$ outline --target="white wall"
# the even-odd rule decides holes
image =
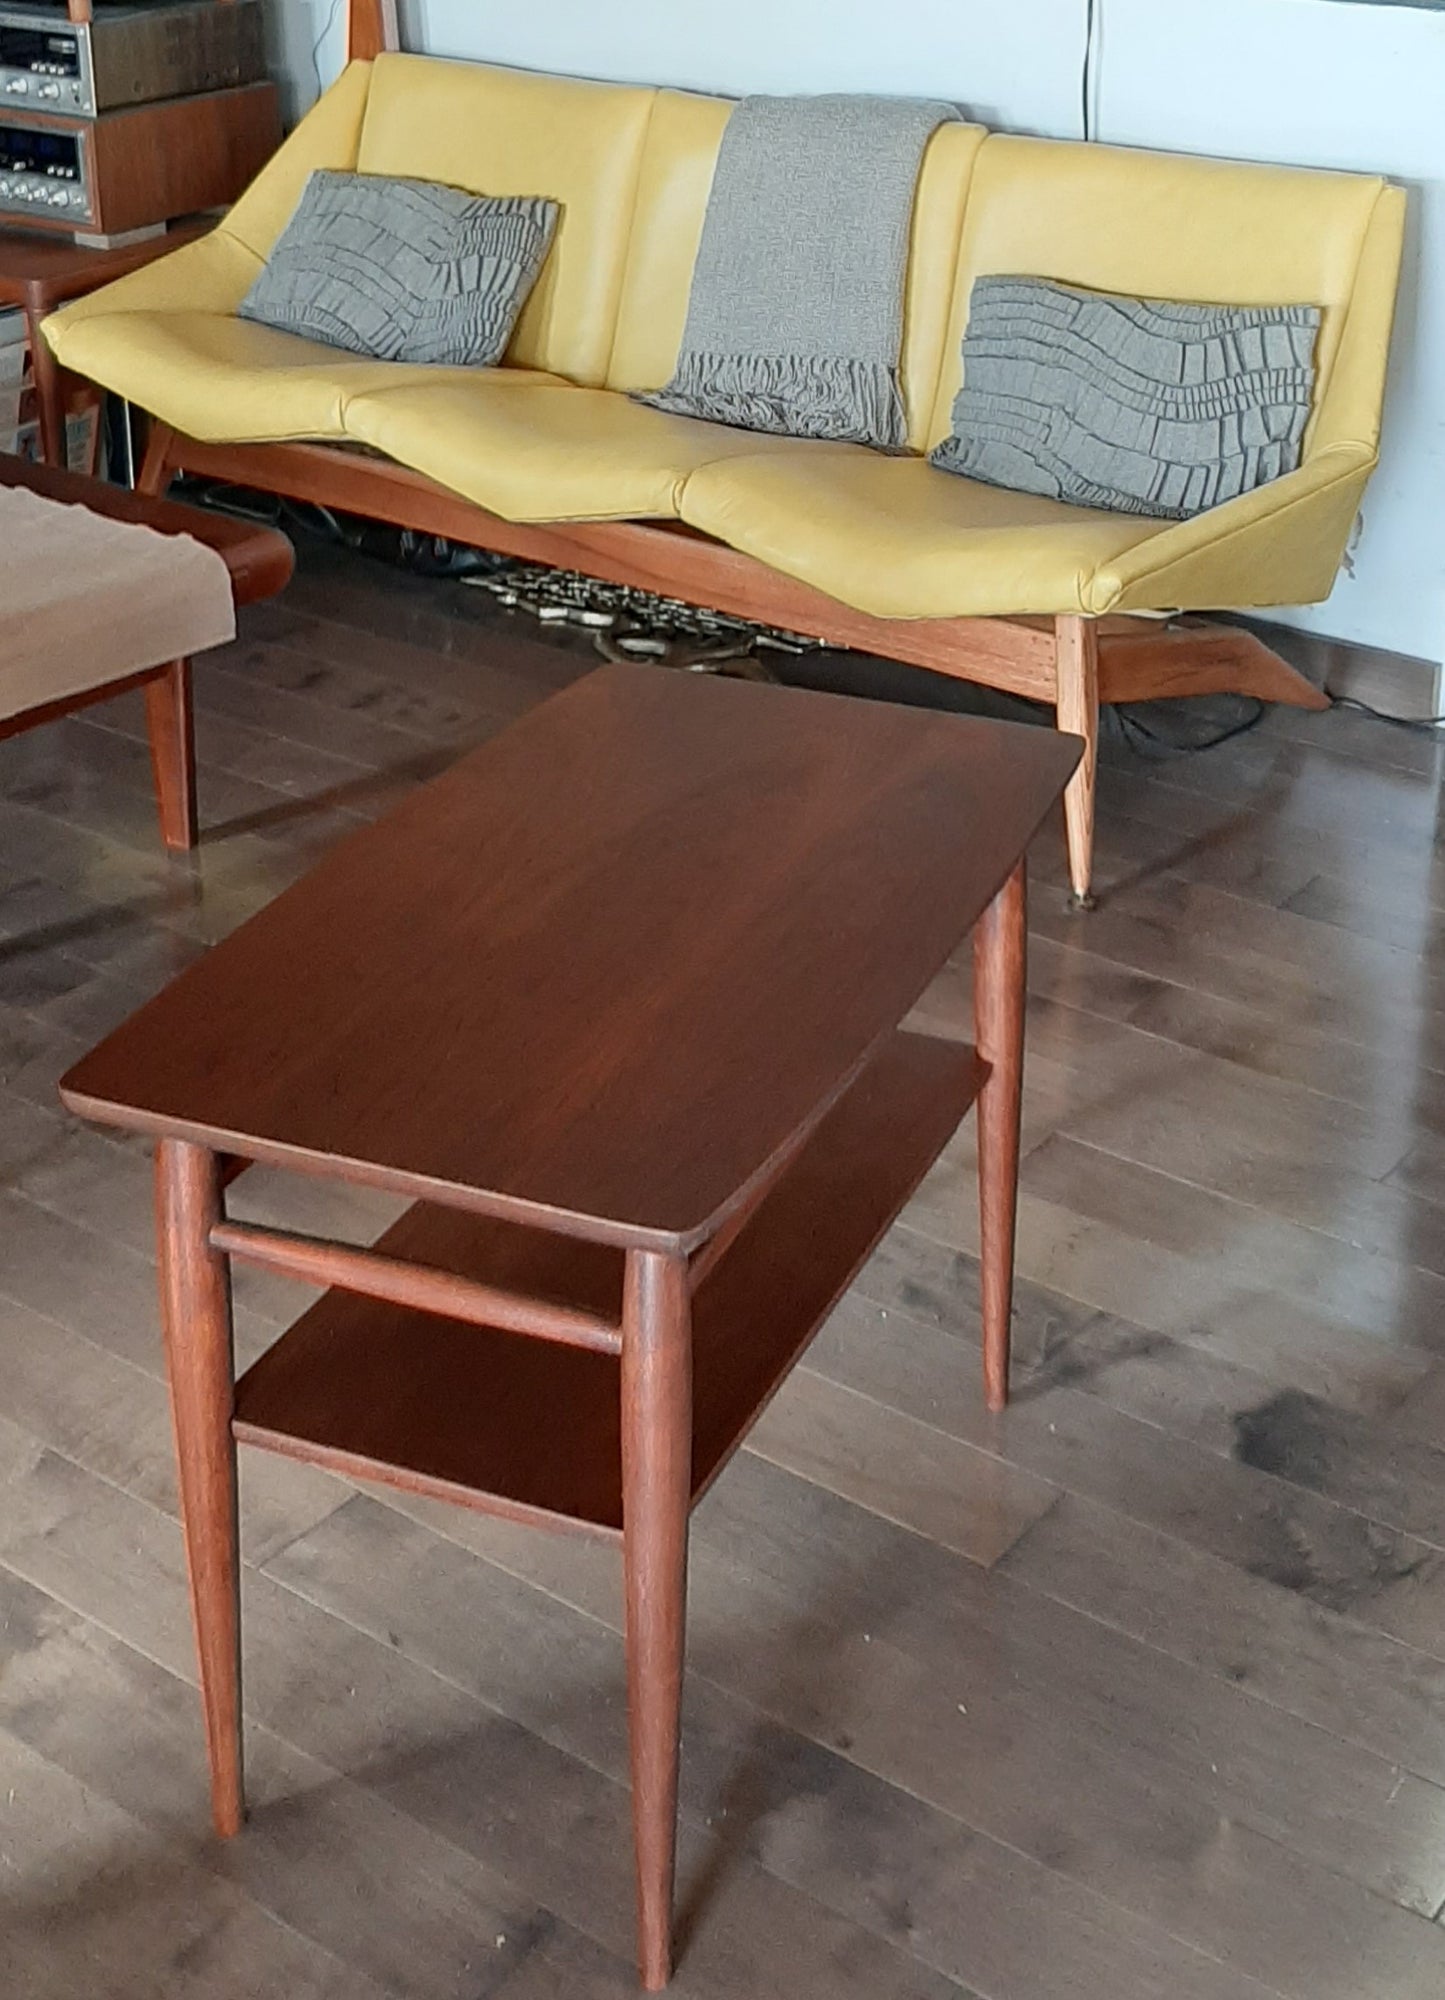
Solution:
[[[1329,603],[1288,614],[1299,626],[1438,660],[1445,656],[1445,13],[1436,6],[1343,5],[1337,0],[1100,0],[1099,137],[1125,143],[1384,172],[1412,188],[1411,234],[1398,318],[1383,460],[1366,494],[1362,531]],[[863,89],[951,96],[984,122],[1020,130],[1078,135],[1084,0],[526,0],[403,0],[407,47],[587,75],[729,91]],[[315,91],[310,48],[332,14],[332,0],[280,0],[285,65],[300,103]],[[332,77],[341,60],[341,4],[322,42],[321,73]]]
[[[1359,541],[1327,604],[1294,613],[1290,622],[1333,636],[1361,640],[1438,661],[1445,655],[1445,12],[1328,3],[1324,0],[1106,0],[1099,111],[1102,135],[1123,142],[1386,173],[1410,187],[1411,213],[1394,340],[1381,463],[1365,493]]]
[[[576,0],[549,0],[520,7],[491,0],[409,0],[408,45],[454,54],[477,53],[484,45],[494,60],[536,67],[566,67],[597,77],[667,83],[731,93],[828,89],[964,96],[977,117],[1043,131],[1069,130],[1078,113],[1084,8],[1075,0],[826,0]]]

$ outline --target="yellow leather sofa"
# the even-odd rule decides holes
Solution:
[[[1297,603],[1328,594],[1376,454],[1405,198],[1382,180],[995,135],[964,123],[940,129],[927,150],[914,211],[903,363],[910,455],[768,437],[659,413],[627,398],[670,378],[728,102],[668,90],[604,85],[395,53],[352,63],[212,235],[57,313],[44,331],[61,364],[126,396],[157,418],[146,478],[155,487],[178,468],[212,472],[741,612],[1048,701],[1089,746],[1067,804],[1074,892],[1089,893],[1098,701],[1227,686],[1305,702],[1319,698],[1255,640],[1235,628],[1143,625],[1117,614]],[[971,284],[989,272],[1034,274],[1105,290],[1175,299],[1321,305],[1316,402],[1299,471],[1183,524],[1105,513],[1000,490],[930,469],[923,455],[949,431]],[[557,239],[500,370],[486,371],[372,362],[235,318],[235,312],[315,167],[424,177],[491,194],[551,195],[563,208]]]

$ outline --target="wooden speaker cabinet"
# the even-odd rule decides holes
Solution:
[[[0,108],[0,223],[72,233],[119,235],[234,202],[274,152],[281,139],[279,96],[274,82],[152,102],[90,118],[50,114],[28,108]]]

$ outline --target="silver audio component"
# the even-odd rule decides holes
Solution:
[[[0,100],[0,213],[8,218],[29,215],[49,221],[66,220],[81,228],[93,221],[88,152],[82,131],[63,131],[29,126],[23,122],[23,114],[6,114],[10,100]]]
[[[90,23],[71,23],[62,4],[6,4],[0,0],[0,110],[24,107],[63,115],[89,117],[125,106],[252,83],[266,76],[262,0],[150,0],[149,4],[98,5]]]

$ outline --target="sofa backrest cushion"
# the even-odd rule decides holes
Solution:
[[[1315,413],[1304,446],[1308,458],[1327,401],[1365,245],[1386,184],[1372,177],[1237,163],[1116,147],[991,135],[981,149],[969,197],[949,326],[928,441],[931,447],[947,436],[961,373],[961,345],[974,280],[981,275],[1027,275],[1129,296],[1218,304],[1319,305],[1323,314],[1316,351]],[[1382,339],[1388,340],[1388,299]]]
[[[657,95],[644,153],[607,385],[625,391],[654,390],[671,380],[681,343],[695,262],[722,135],[733,108],[733,101],[662,90]],[[971,174],[985,135],[979,127],[956,123],[940,129],[927,147],[914,206],[901,373],[910,444],[921,449],[927,435],[941,363],[958,248]]]
[[[637,184],[654,92],[421,56],[385,54],[374,62],[357,159],[359,171],[434,180],[478,194],[544,196],[558,202],[562,211],[553,245],[511,342],[506,359],[516,365],[552,371],[588,386],[601,386],[607,375]]]
[[[657,390],[671,379],[680,348],[694,267],[723,133],[734,108],[734,100],[661,89],[655,100],[641,163],[615,335],[607,377],[608,386],[628,392]]]
[[[291,219],[313,170],[355,171],[372,75],[372,64],[358,61],[349,65],[300,122],[252,184],[229,211],[220,227],[263,261]]]

